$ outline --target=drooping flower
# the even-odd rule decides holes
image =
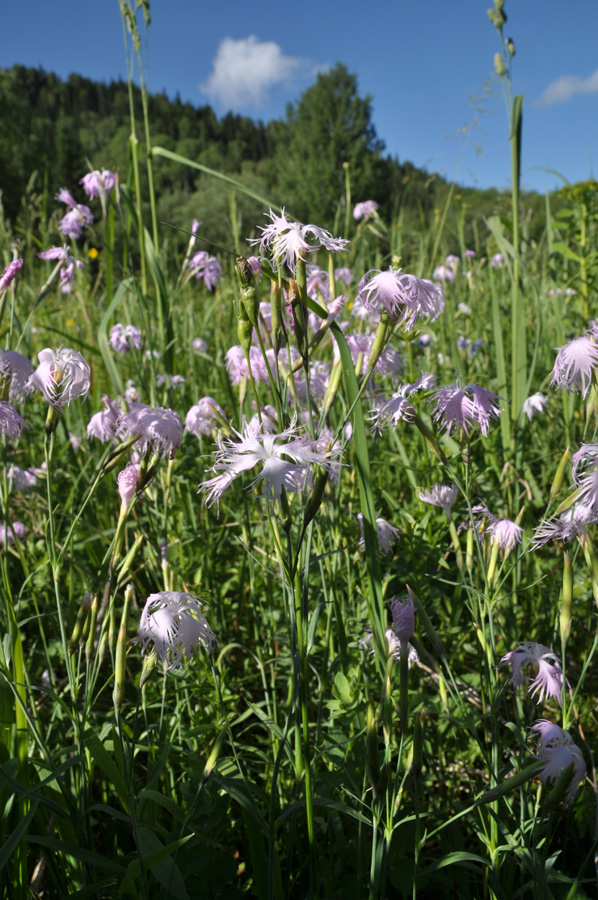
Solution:
[[[534,535],[530,544],[531,549],[537,549],[552,540],[561,540],[570,543],[576,536],[582,541],[585,536],[588,525],[598,523],[598,512],[590,505],[578,502],[558,517],[551,519],[543,519],[540,524],[534,530]]]
[[[86,206],[82,204],[77,204],[73,197],[66,188],[61,188],[55,198],[60,202],[62,202],[71,207],[70,211],[60,220],[59,227],[62,233],[67,237],[74,239],[78,239],[81,235],[85,227],[91,225],[94,220],[90,209]]]
[[[213,470],[219,474],[201,484],[198,489],[207,492],[206,505],[218,504],[223,493],[241,473],[261,464],[262,468],[250,486],[263,482],[262,497],[272,504],[280,499],[283,487],[294,493],[300,492],[304,484],[307,466],[316,463],[324,469],[329,469],[338,450],[327,453],[317,449],[317,442],[302,436],[294,421],[289,427],[278,434],[265,434],[259,423],[251,427],[244,421],[240,433],[233,429],[238,440],[217,438],[219,449],[216,454]]]
[[[400,540],[400,530],[381,517],[376,517],[376,528],[378,544],[381,553],[385,556],[392,554],[394,545]],[[357,517],[361,534],[361,538],[359,542],[359,548],[363,553],[365,550],[365,542],[363,530],[363,516],[360,512]]]
[[[443,312],[445,303],[442,289],[435,283],[401,271],[390,270],[384,271],[370,270],[362,278],[358,287],[358,299],[367,310],[374,311],[386,310],[394,323],[409,329],[420,319],[427,316],[432,322]]]
[[[34,370],[32,363],[29,359],[16,351],[0,349],[0,391],[3,397],[8,395],[8,400],[13,403],[20,402],[24,399],[28,392],[28,382]]]
[[[353,275],[351,271],[348,267],[339,267],[334,270],[335,281],[340,281],[344,282],[345,286],[348,287],[352,283],[353,279]]]
[[[222,268],[216,257],[212,256],[206,251],[199,251],[189,260],[189,268],[195,277],[203,280],[207,289],[211,292],[223,275]]]
[[[469,437],[471,425],[476,422],[485,438],[488,434],[491,419],[500,417],[501,410],[499,402],[502,398],[495,394],[476,384],[471,384],[461,387],[458,383],[441,387],[434,393],[429,402],[435,402],[436,406],[433,417],[445,429],[448,436],[455,427],[461,430]]]
[[[280,217],[270,209],[268,214],[272,220],[270,224],[265,227],[260,227],[262,234],[261,238],[251,240],[250,244],[259,244],[261,254],[267,250],[271,253],[273,268],[277,271],[285,264],[290,271],[295,275],[297,259],[305,260],[305,254],[313,252],[323,247],[331,252],[345,251],[348,241],[340,238],[334,238],[328,231],[311,224],[306,225],[287,219],[283,208]]]
[[[75,268],[83,269],[85,264],[70,254],[67,247],[52,247],[45,251],[38,253],[38,257],[47,260],[60,260],[65,262],[60,271],[61,292],[66,294],[72,292],[72,283],[74,279]]]
[[[243,349],[240,345],[235,345],[228,350],[225,357],[225,365],[232,384],[235,385],[240,383],[244,376],[249,376],[249,370],[245,353]],[[249,352],[251,371],[254,380],[258,382],[269,383],[269,377],[267,368],[260,350],[258,347],[252,346]],[[275,363],[274,351],[269,348],[266,352],[271,369]]]
[[[38,353],[39,366],[29,378],[28,385],[40,391],[50,405],[57,407],[67,404],[79,397],[86,398],[90,385],[90,367],[80,353],[69,348],[60,348],[56,351],[46,348]]]
[[[506,519],[499,519],[488,511],[487,507],[481,506],[488,519],[487,532],[491,539],[491,544],[497,544],[500,549],[509,552],[518,544],[521,542],[523,531],[522,527],[510,520]],[[473,507],[474,511],[479,510],[481,507]]]
[[[173,457],[182,442],[183,429],[181,421],[177,413],[167,408],[151,408],[142,404],[135,404],[128,413],[122,414],[119,418],[116,431],[121,439],[126,440],[136,435],[138,439],[133,446],[142,456],[149,450],[158,455]]]
[[[16,520],[9,524],[5,527],[5,523],[0,523],[0,544],[14,544],[15,538],[21,541],[25,538],[26,530],[25,525],[20,521]]]
[[[255,276],[257,277],[258,283],[261,283],[262,275],[262,266],[261,262],[259,258],[254,256],[248,256],[247,261],[250,265]]]
[[[218,428],[218,420],[222,421],[226,421],[225,413],[215,399],[207,396],[200,399],[197,404],[191,407],[186,415],[185,424],[185,430],[199,438],[202,434],[209,436],[213,430]]]
[[[523,411],[530,422],[537,413],[543,414],[545,412],[545,408],[549,401],[548,396],[543,394],[540,392],[536,392],[525,400],[523,404]]]
[[[419,499],[426,503],[443,509],[448,519],[450,520],[453,506],[459,490],[456,485],[434,484],[429,491],[418,491],[418,495]]]
[[[143,341],[142,331],[139,328],[131,324],[124,326],[120,323],[116,323],[110,330],[109,335],[109,343],[114,350],[119,353],[124,354],[133,349],[141,349]]]
[[[355,205],[353,212],[353,216],[355,220],[359,220],[363,219],[367,221],[376,213],[379,208],[379,204],[375,201],[371,200],[366,200]]]
[[[581,390],[582,396],[585,398],[590,388],[593,375],[598,365],[598,345],[589,337],[584,335],[573,340],[559,348],[552,372],[551,386],[574,391]]]
[[[129,462],[125,468],[118,473],[117,478],[117,484],[122,506],[127,507],[134,495],[139,481],[139,465]]]
[[[513,650],[503,656],[498,666],[510,665],[512,671],[510,684],[515,688],[526,685],[531,696],[536,698],[536,702],[542,702],[546,699],[556,699],[560,706],[562,699],[563,676],[561,663],[557,655],[546,646],[533,642],[523,642]]]
[[[466,249],[464,254],[466,259],[471,259],[475,258],[476,254],[476,251],[472,249]]]
[[[571,781],[564,802],[568,805],[573,799],[581,781],[585,780],[586,770],[586,764],[580,749],[574,742],[570,734],[548,720],[540,720],[530,728],[532,732],[536,732],[539,737],[536,757],[544,763],[539,775],[544,784],[554,784],[560,777],[563,771],[572,765],[573,771]]]
[[[117,179],[116,175],[108,170],[102,169],[101,171],[95,170],[85,175],[79,182],[83,187],[84,191],[90,200],[98,196],[105,196],[115,186]]]
[[[102,399],[104,410],[94,414],[89,421],[87,428],[87,439],[96,438],[104,443],[115,439],[118,419],[122,412],[117,403],[111,400],[108,395],[104,395]]]
[[[450,267],[443,265],[439,265],[434,271],[432,276],[434,280],[439,281],[453,281],[455,278],[455,271]]]
[[[399,640],[410,641],[414,631],[415,623],[415,615],[416,611],[414,602],[411,597],[402,600],[398,597],[394,597],[391,601],[391,610],[393,621],[393,629]]]
[[[16,277],[23,265],[23,258],[15,258],[5,268],[3,273],[0,277],[0,294],[7,290],[7,289],[11,283]]]
[[[29,427],[23,418],[19,414],[13,406],[8,403],[0,401],[0,435],[6,436],[12,441],[16,442],[20,437],[23,427]]]
[[[194,653],[202,647],[209,652],[216,638],[202,612],[203,603],[198,597],[190,593],[173,591],[165,591],[149,595],[140,619],[139,637],[144,655],[150,655],[153,651],[167,669],[176,669],[189,662]]]
[[[9,468],[7,472],[7,480],[9,485],[14,491],[27,492],[37,486],[39,479],[43,473],[42,470],[33,468],[23,469],[13,464]]]
[[[445,265],[451,269],[455,272],[457,271],[461,264],[461,260],[459,256],[454,254],[449,254],[445,259]]]

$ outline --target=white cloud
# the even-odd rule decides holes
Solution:
[[[259,107],[267,101],[270,89],[290,80],[292,76],[305,67],[307,61],[284,55],[279,45],[272,41],[260,41],[253,35],[238,41],[228,37],[223,39],[220,43],[210,76],[207,81],[198,87],[213,101],[217,101],[227,108]]]
[[[535,103],[539,106],[548,106],[568,101],[573,97],[580,94],[598,93],[598,68],[593,73],[586,78],[578,76],[564,76],[556,80],[550,84],[548,86]]]

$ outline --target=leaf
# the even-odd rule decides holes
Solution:
[[[417,872],[417,878],[426,877],[434,872],[451,865],[463,865],[477,872],[477,865],[471,865],[475,863],[482,866],[491,867],[491,861],[480,856],[462,851],[455,851],[438,860],[421,870]]]
[[[141,876],[141,865],[146,869],[150,869],[156,879],[171,895],[179,900],[189,900],[182,873],[173,860],[168,857],[196,835],[190,834],[164,846],[148,826],[138,825],[137,830],[140,857],[130,863],[119,889],[120,896],[137,896],[131,893],[135,888],[135,879]]]
[[[96,733],[90,729],[87,729],[84,734],[84,744],[98,766],[116,790],[122,805],[126,812],[129,812],[129,803],[128,790],[123,777],[112,758]]]
[[[583,263],[583,259],[578,255],[567,245],[559,241],[557,241],[552,244],[553,251],[562,255],[574,261],[579,264]]]
[[[108,341],[108,325],[111,317],[127,292],[131,287],[132,283],[132,279],[125,279],[119,286],[112,301],[107,308],[102,318],[99,326],[97,335],[98,345],[105,365],[116,393],[123,393],[124,388],[120,373],[115,363]]]
[[[10,835],[4,843],[0,851],[0,871],[3,869],[21,840],[23,835],[26,831],[37,809],[38,804],[34,803],[17,827]]]

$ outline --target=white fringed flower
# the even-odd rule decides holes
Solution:
[[[194,594],[172,591],[164,591],[159,593],[151,594],[147,599],[141,618],[139,630],[139,637],[144,655],[150,655],[153,651],[168,669],[176,669],[187,663],[195,652],[201,647],[210,652],[215,636],[201,610],[203,604]]]

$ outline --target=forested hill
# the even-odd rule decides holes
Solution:
[[[230,113],[219,119],[209,105],[197,106],[159,94],[149,96],[149,113],[152,143],[235,177],[274,202],[288,207],[296,217],[331,227],[345,197],[345,163],[349,163],[352,202],[368,199],[378,200],[385,218],[397,216],[403,207],[403,218],[421,226],[442,203],[448,187],[443,179],[386,155],[372,123],[371,98],[359,96],[356,76],[339,63],[307,89],[297,102],[288,106],[285,119],[265,123]],[[118,170],[123,181],[127,179],[129,138],[131,131],[128,84],[124,82],[99,83],[73,73],[65,82],[51,73],[18,65],[0,72],[0,188],[7,216],[18,218],[32,173],[37,171],[36,190],[50,197],[63,185],[77,192],[79,179],[90,167]],[[230,189],[198,171],[163,160],[156,160],[156,189],[162,216],[182,225],[197,216],[216,235],[222,235],[222,219],[230,220]],[[508,210],[505,196],[497,191],[460,190],[470,207],[475,206],[480,216]],[[263,212],[256,202],[240,196],[235,213],[239,224]],[[143,139],[141,96],[137,88],[132,89],[137,121],[137,137]]]

